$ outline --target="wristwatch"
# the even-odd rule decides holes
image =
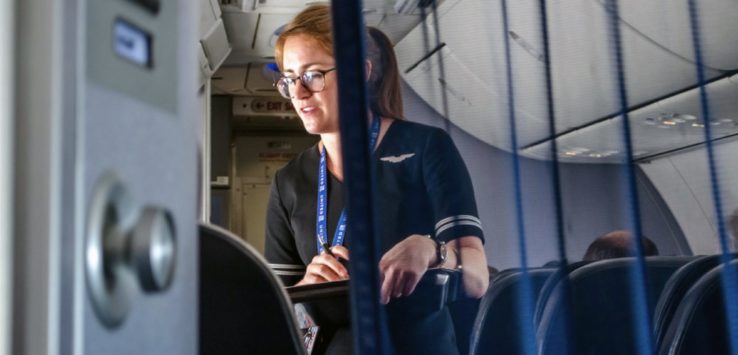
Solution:
[[[446,262],[447,258],[447,248],[445,242],[434,239],[432,240],[437,243],[436,244],[436,254],[437,262],[431,267],[435,268],[440,267]]]

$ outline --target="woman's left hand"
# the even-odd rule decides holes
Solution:
[[[430,265],[435,260],[436,250],[436,242],[426,236],[415,234],[406,238],[397,244],[384,254],[379,263],[380,279],[381,286],[380,299],[383,304],[387,304],[391,297],[397,298],[410,295],[414,290],[419,281]]]

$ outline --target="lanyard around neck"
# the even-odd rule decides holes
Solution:
[[[320,159],[318,177],[318,196],[316,230],[318,255],[324,251],[323,245],[328,245],[327,234],[327,165],[326,150],[325,147],[320,150]],[[345,209],[342,209],[334,235],[332,246],[342,245],[345,237],[346,225]],[[376,143],[380,132],[381,120],[377,114],[374,114],[370,129],[370,137],[369,141],[370,152],[373,152]]]

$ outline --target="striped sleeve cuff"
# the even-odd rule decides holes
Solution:
[[[283,276],[301,276],[305,274],[306,269],[305,265],[295,264],[269,264],[272,270],[276,275]]]
[[[472,235],[477,236],[483,239],[483,235],[482,224],[478,217],[471,215],[457,215],[444,218],[437,222],[435,226],[435,235],[438,240],[449,241],[459,237]]]

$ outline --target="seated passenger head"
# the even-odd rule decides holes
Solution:
[[[634,256],[635,252],[633,242],[634,238],[629,231],[621,230],[617,230],[599,237],[593,242],[589,246],[583,258],[584,261],[592,261],[615,258]],[[657,247],[651,240],[644,236],[642,238],[642,247],[644,256],[653,256],[659,254]]]

